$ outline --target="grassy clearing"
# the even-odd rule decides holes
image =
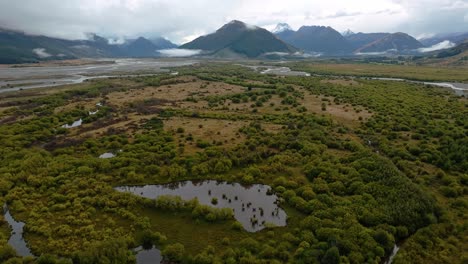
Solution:
[[[400,65],[367,64],[347,64],[315,63],[299,63],[295,64],[288,64],[295,70],[305,71],[313,74],[336,75],[371,77],[379,77],[404,78],[412,80],[431,81],[443,81],[464,82],[468,82],[468,76],[465,68],[446,68],[436,67]]]

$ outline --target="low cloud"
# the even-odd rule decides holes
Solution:
[[[388,54],[397,52],[397,50],[395,49],[389,49],[389,50],[381,52],[359,52],[355,53],[355,55],[362,56],[381,56],[386,55]]]
[[[109,38],[108,40],[108,44],[113,45],[120,45],[125,43],[127,41],[123,38]]]
[[[166,57],[188,57],[197,55],[201,53],[201,50],[182,49],[162,49],[157,51],[163,56]]]
[[[43,48],[36,48],[32,50],[33,52],[34,53],[41,58],[47,58],[53,56],[45,51],[47,50]]]
[[[420,48],[416,50],[423,53],[428,52],[445,49],[451,48],[455,46],[456,46],[456,44],[447,40],[446,40],[432,46],[424,48]]]

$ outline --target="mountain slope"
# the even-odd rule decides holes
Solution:
[[[20,32],[5,30],[0,30],[0,63],[14,63],[35,62],[39,60],[49,59],[70,58],[75,58],[74,54],[69,49],[70,41],[62,40],[40,36],[30,36]]]
[[[127,40],[126,43],[118,45],[110,44],[108,40],[95,34],[88,34],[88,40],[67,40],[43,36],[30,35],[12,30],[0,29],[0,63],[5,63],[9,64],[16,63],[25,63],[36,62],[44,60],[59,60],[64,59],[87,58],[118,57],[154,57],[158,56],[157,50],[177,47],[178,46],[165,39],[161,38],[156,38],[151,41],[142,37],[134,40]]]
[[[166,39],[161,37],[157,37],[159,38],[153,38],[149,40],[155,45],[157,49],[169,49],[176,48],[179,46]]]
[[[442,66],[445,67],[449,66],[464,67],[468,67],[468,40],[463,43],[451,48],[426,53],[424,56],[419,56],[415,58],[415,59],[418,64],[427,65],[438,67]]]
[[[420,40],[421,43],[426,46],[431,46],[441,42],[447,40],[454,43],[459,44],[463,43],[464,41],[468,40],[468,32],[459,32],[459,33],[439,34],[429,38],[425,38]]]
[[[364,33],[360,32],[355,34],[349,35],[345,37],[349,44],[351,45],[353,50],[355,50],[367,45],[373,42],[383,38],[391,34],[389,33]]]
[[[234,20],[223,26],[215,32],[206,36],[202,36],[179,47],[183,49],[196,49],[213,52],[214,54],[221,51],[227,54],[226,49],[248,57],[257,57],[265,53],[274,52],[284,52],[288,53],[295,52],[296,49],[280,40],[267,30],[257,27],[248,25],[240,21]]]
[[[142,37],[139,37],[139,38],[121,47],[121,51],[124,56],[133,57],[154,57],[157,55],[156,51],[158,48],[154,43],[147,39]]]
[[[290,30],[286,30],[276,35],[284,41],[298,48],[308,51],[317,52],[321,52],[329,54],[345,54],[351,51],[351,47],[344,37],[338,32],[331,27],[317,26],[302,26],[299,30],[295,32]]]
[[[390,34],[382,38],[368,44],[356,50],[356,52],[366,53],[367,52],[385,52],[391,50],[397,51],[414,50],[423,47],[421,43],[414,38],[405,33],[398,33]]]

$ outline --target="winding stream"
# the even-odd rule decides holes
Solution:
[[[28,246],[23,237],[23,229],[25,224],[23,222],[19,222],[14,219],[10,213],[10,212],[6,204],[3,207],[4,213],[4,217],[12,229],[11,235],[8,241],[8,244],[12,246],[15,250],[18,255],[24,257],[30,256],[34,256],[31,252]]]
[[[398,252],[400,248],[395,244],[391,254],[390,255],[384,263],[385,264],[392,264],[394,258]]]

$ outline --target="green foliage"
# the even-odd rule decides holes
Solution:
[[[183,245],[179,243],[174,243],[176,244],[172,244],[165,247],[162,252],[162,255],[168,259],[174,261],[181,261],[183,258],[185,251],[185,249]]]
[[[59,261],[51,255],[71,257],[74,263],[133,263],[135,257],[130,249],[142,244],[147,248],[156,245],[170,260],[191,263],[377,263],[389,254],[394,244],[405,241],[394,263],[449,263],[462,258],[466,247],[465,235],[467,168],[467,123],[466,100],[454,97],[442,90],[413,84],[363,80],[349,86],[331,84],[314,77],[276,77],[257,74],[239,66],[219,64],[194,67],[181,67],[180,73],[217,84],[224,83],[252,88],[238,93],[210,96],[189,95],[196,101],[209,104],[205,109],[164,109],[157,116],[139,111],[137,104],[154,105],[158,100],[149,98],[120,107],[107,106],[96,116],[88,116],[84,108],[62,111],[60,107],[85,98],[97,99],[116,91],[131,91],[125,86],[111,85],[104,80],[80,88],[28,100],[4,115],[13,115],[17,121],[0,126],[0,194],[16,218],[25,222],[25,237],[36,253],[42,253],[41,262]],[[267,230],[255,233],[245,232],[241,223],[234,220],[234,211],[200,204],[197,200],[185,201],[179,197],[161,196],[155,200],[140,198],[113,190],[115,186],[141,184],[162,184],[181,181],[208,179],[234,182],[267,184],[279,198],[278,203],[289,214],[286,227],[273,227],[266,222]],[[164,122],[173,117],[236,121],[246,124],[236,131],[238,137],[220,146],[201,138],[187,127],[164,131]],[[373,115],[351,125],[325,113],[314,114],[300,104],[307,92],[328,97],[322,102],[369,110]],[[0,220],[0,260],[5,263],[18,261],[14,252],[7,244],[8,226]],[[160,86],[166,84],[190,83],[190,78],[141,77],[130,80],[140,85]],[[257,112],[224,109],[219,106],[228,103],[255,105]],[[290,110],[265,112],[273,98],[282,101]],[[88,124],[74,130],[60,129],[62,124],[83,118]],[[120,118],[131,123],[127,130],[103,129]],[[108,151],[118,154],[113,159],[99,159],[98,155]],[[193,152],[179,152],[181,140],[186,147],[191,145]],[[124,119],[135,114],[142,117],[142,123]],[[100,131],[89,138],[87,132]],[[206,124],[201,131],[209,131]]]

